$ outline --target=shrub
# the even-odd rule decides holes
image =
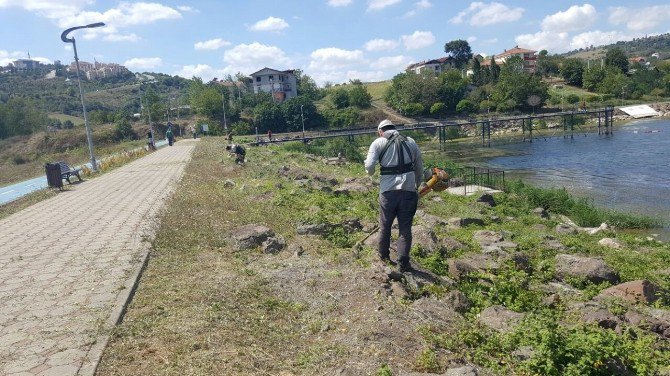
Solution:
[[[435,115],[439,116],[440,115],[444,115],[446,112],[446,106],[444,103],[438,102],[439,103],[435,103],[431,106],[430,111],[431,115]]]
[[[121,119],[116,123],[115,128],[116,140],[120,141],[128,139],[136,139],[137,136],[132,127],[130,123],[127,119]]]
[[[575,94],[570,94],[565,97],[565,101],[570,104],[575,104],[579,102],[580,100],[579,96]]]
[[[240,121],[233,123],[231,126],[231,132],[236,135],[244,135],[251,134],[252,132],[252,124],[246,121]]]
[[[402,110],[405,115],[412,116],[416,116],[422,114],[424,111],[424,106],[420,103],[412,103],[405,105]]]
[[[496,110],[496,106],[495,102],[488,100],[484,100],[480,102],[479,107],[480,111],[484,112],[485,111],[494,111]]]
[[[465,99],[459,101],[456,107],[456,111],[459,113],[467,114],[476,112],[477,111],[477,107],[474,103],[469,100]]]

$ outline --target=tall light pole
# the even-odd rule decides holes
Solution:
[[[82,26],[73,27],[65,30],[61,35],[61,40],[66,43],[72,43],[74,51],[74,55],[76,66],[78,83],[80,94],[85,126],[87,137],[87,141],[89,149],[90,160],[93,171],[97,171],[97,164],[95,159],[92,138],[91,131],[88,123],[84,97],[80,76],[80,69],[76,46],[74,37],[68,39],[67,34],[75,30],[85,28],[95,28],[104,26],[105,24],[101,22]]]
[[[304,117],[303,110],[303,106],[301,103],[300,107],[301,111],[302,125],[302,131],[303,141],[305,138],[305,130]]]
[[[222,106],[223,112],[224,130],[228,131],[227,130],[227,125],[225,109],[225,98],[223,90],[222,89],[221,95],[222,93]]]

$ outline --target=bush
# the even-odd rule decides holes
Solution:
[[[231,132],[236,135],[247,135],[252,133],[252,124],[246,121],[240,121],[233,123],[231,126]]]
[[[137,136],[132,127],[130,123],[127,119],[122,119],[117,122],[115,126],[116,140],[118,141],[130,139],[136,139]]]
[[[416,116],[422,114],[424,111],[424,106],[420,103],[411,103],[406,105],[401,109],[403,110],[403,114],[410,116]]]
[[[579,102],[580,100],[579,96],[575,94],[570,94],[565,97],[565,101],[570,104],[575,104]]]
[[[496,106],[495,102],[488,100],[484,100],[480,102],[479,107],[480,111],[484,112],[485,111],[494,111],[496,110]]]
[[[456,111],[459,113],[467,114],[476,112],[477,111],[477,107],[474,103],[469,100],[465,99],[459,101],[456,107]]]
[[[346,89],[342,88],[337,88],[332,91],[331,95],[331,99],[333,104],[335,108],[340,109],[345,108],[349,106],[349,94]]]
[[[441,102],[439,102],[433,104],[430,109],[430,113],[431,115],[435,115],[437,116],[446,114],[447,109],[445,104]]]

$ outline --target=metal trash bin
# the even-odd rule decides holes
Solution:
[[[61,169],[59,163],[45,163],[45,169],[48,186],[50,187],[62,189],[63,185],[61,174]]]

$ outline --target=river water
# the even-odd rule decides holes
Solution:
[[[615,128],[612,135],[600,136],[596,133],[583,132],[570,137],[537,138],[531,142],[520,142],[503,145],[493,145],[494,150],[473,160],[477,165],[506,170],[506,177],[517,178],[536,186],[557,188],[564,187],[575,196],[591,198],[595,205],[624,212],[656,217],[665,223],[664,228],[657,231],[666,240],[670,238],[670,119],[657,120],[637,120]],[[464,155],[462,150],[454,154]]]

